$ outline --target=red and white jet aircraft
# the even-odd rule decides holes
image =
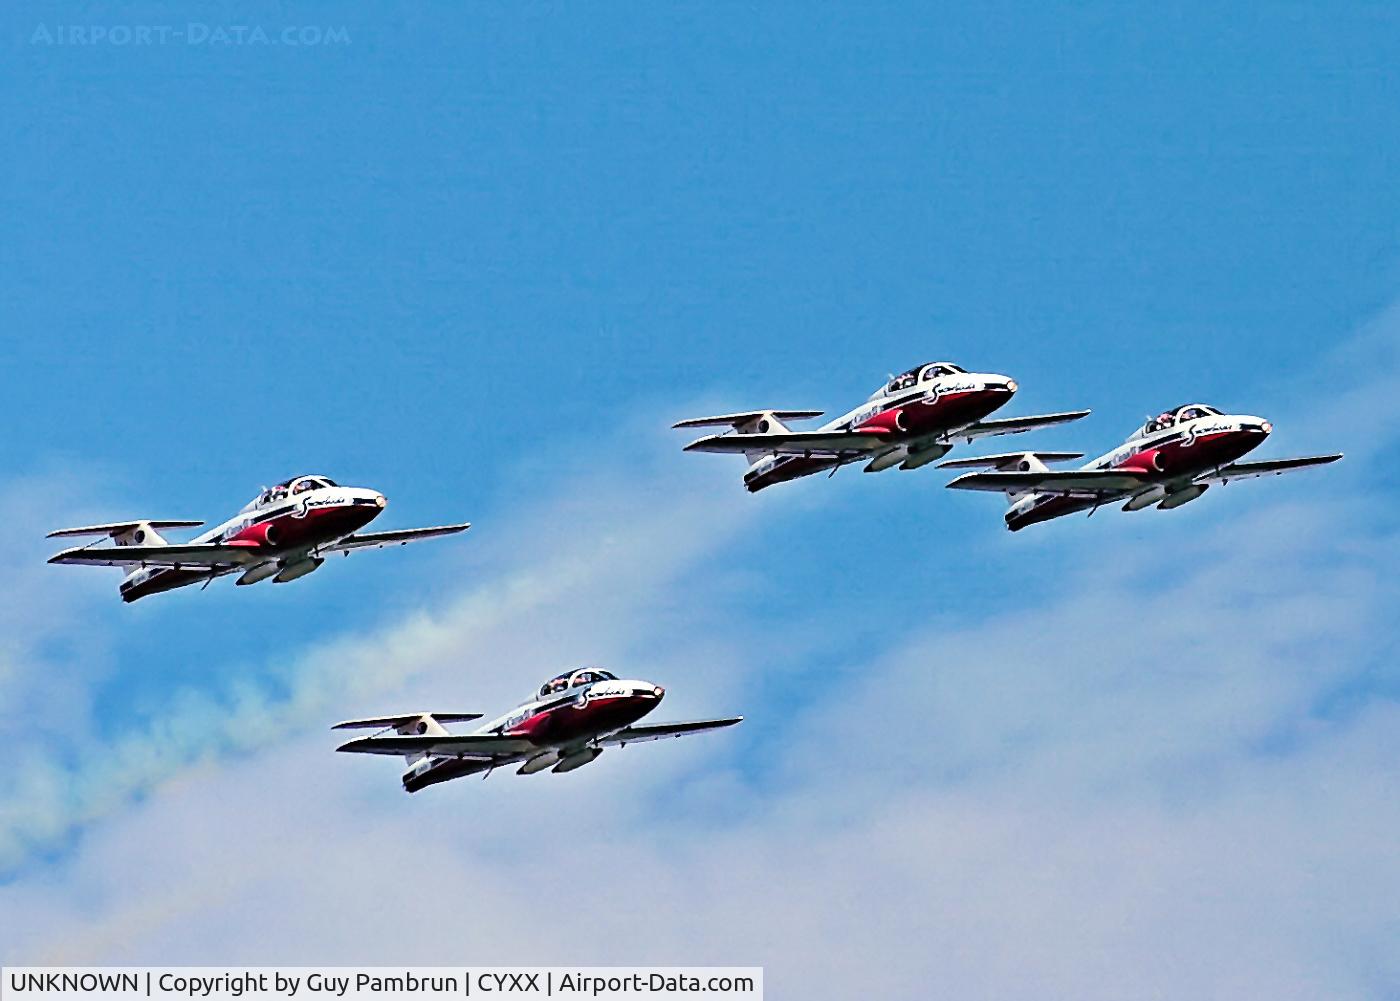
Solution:
[[[941,468],[994,467],[994,471],[966,473],[947,484],[949,488],[1006,492],[1011,503],[1004,520],[1011,531],[1054,518],[1124,500],[1124,511],[1137,511],[1153,505],[1170,511],[1200,496],[1214,483],[1286,472],[1339,460],[1341,454],[1249,462],[1235,461],[1261,444],[1272,433],[1273,425],[1262,417],[1227,414],[1205,404],[1190,404],[1167,411],[1150,420],[1121,446],[1076,470],[1051,470],[1044,462],[1082,458],[1082,453],[1011,453],[942,463]]]
[[[464,735],[449,734],[442,723],[478,720],[483,714],[421,713],[352,720],[336,724],[333,729],[393,729],[396,735],[374,735],[353,740],[336,749],[342,752],[403,756],[409,765],[402,777],[403,788],[410,793],[438,783],[520,762],[517,774],[534,774],[547,768],[557,773],[569,772],[595,760],[607,747],[680,736],[731,726],[743,720],[737,717],[670,723],[637,725],[637,721],[657,708],[665,690],[647,681],[621,680],[600,668],[586,668],[559,675],[542,685],[535,696],[512,711]]]
[[[1024,432],[1086,417],[1088,410],[992,420],[983,419],[1006,403],[1018,389],[1015,381],[1000,374],[970,373],[949,362],[923,364],[891,379],[862,405],[814,430],[792,431],[781,421],[819,417],[822,411],[762,410],[680,421],[674,428],[731,426],[738,434],[709,435],[684,446],[687,451],[741,453],[751,462],[743,481],[750,492],[861,460],[869,460],[864,471],[876,472],[895,467],[912,470],[944,457],[957,439],[971,442],[982,437]]]
[[[112,538],[114,546],[68,548],[49,559],[49,563],[115,566],[127,571],[118,589],[124,602],[239,572],[238,584],[246,586],[270,578],[282,584],[317,570],[327,555],[360,549],[384,547],[463,532],[469,523],[376,533],[355,534],[381,513],[387,503],[384,495],[373,489],[341,487],[322,475],[302,475],[262,491],[233,518],[185,543],[170,544],[159,533],[160,529],[198,527],[204,522],[142,520],[56,530],[49,537],[98,536]]]

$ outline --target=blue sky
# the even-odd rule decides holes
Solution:
[[[39,25],[186,25],[175,4],[96,4],[4,14],[0,276],[8,399],[0,453],[12,648],[2,665],[1,895],[45,911],[4,953],[81,962],[344,962],[367,946],[353,931],[258,938],[259,899],[206,900],[225,932],[166,920],[162,891],[138,878],[151,845],[219,804],[244,818],[248,886],[295,862],[300,838],[333,839],[305,914],[345,906],[330,865],[364,865],[429,821],[451,825],[460,886],[485,898],[529,874],[523,848],[550,833],[636,847],[672,895],[643,925],[614,924],[616,961],[688,961],[687,940],[714,962],[754,962],[801,986],[812,938],[716,933],[742,924],[706,891],[723,844],[737,878],[764,879],[790,824],[855,872],[856,886],[961,956],[930,963],[1016,994],[1015,966],[1083,997],[1125,982],[1091,975],[1104,951],[1131,945],[1092,921],[1105,891],[1081,876],[1145,857],[1189,859],[1244,901],[1267,885],[1194,838],[1261,818],[1277,825],[1277,872],[1318,871],[1273,934],[1233,939],[1207,897],[1172,894],[1170,865],[1138,887],[1147,932],[1193,921],[1235,948],[1186,941],[1176,967],[1131,974],[1162,997],[1224,991],[1320,938],[1336,948],[1279,984],[1363,997],[1395,990],[1396,865],[1383,866],[1384,812],[1354,806],[1397,793],[1383,757],[1396,722],[1392,475],[1374,466],[1396,435],[1400,111],[1395,14],[1272,5],[650,5],[384,4],[345,14],[273,4],[202,9],[201,24],[333,25],[348,45],[75,45],[35,40]],[[1173,514],[1100,514],[1008,536],[994,498],[944,492],[941,472],[842,474],[745,495],[734,459],[680,455],[676,418],[758,405],[845,410],[895,370],[942,358],[1019,379],[1013,413],[1091,406],[1094,415],[1035,443],[1101,452],[1153,411],[1195,398],[1274,420],[1269,455],[1347,450],[1342,467],[1220,491]],[[330,755],[332,720],[422,700],[446,709],[492,710],[568,664],[598,660],[667,685],[667,712],[743,711],[741,733],[609,759],[565,782],[460,784],[405,802],[392,769]],[[223,519],[267,483],[307,470],[385,491],[385,528],[471,519],[468,538],[357,558],[288,587],[213,587],[121,607],[114,573],[43,566],[48,528],[114,516]],[[1025,848],[958,868],[982,917],[928,907],[948,872],[899,893],[877,851],[896,831],[952,860],[1033,819],[1048,836],[1124,831],[1047,873],[1021,872]],[[1017,958],[948,930],[984,926],[1056,943]],[[1335,805],[1362,847],[1307,827],[1339,776],[1356,782]],[[821,910],[816,888],[796,881],[776,915]],[[520,961],[505,933],[467,957],[472,962]],[[401,878],[419,879],[440,848],[395,861]],[[867,944],[876,959],[906,953],[893,927]],[[1335,872],[1310,854],[1321,844],[1359,861]],[[213,857],[184,859],[190,886],[212,877]],[[332,792],[312,794],[290,779],[305,770]],[[390,963],[413,945],[380,941]],[[82,911],[101,872],[101,907]]]

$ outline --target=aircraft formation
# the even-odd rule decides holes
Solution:
[[[201,521],[140,519],[55,530],[49,538],[92,537],[96,542],[58,552],[49,563],[110,566],[124,571],[118,589],[123,603],[236,574],[238,585],[290,582],[313,572],[330,556],[464,533],[469,522],[381,532],[362,531],[386,508],[386,497],[375,489],[341,486],[324,476],[304,473],[262,490],[235,515],[187,542],[168,542],[160,531],[203,526]],[[1016,394],[1018,383],[1006,375],[970,372],[950,362],[931,362],[892,377],[859,405],[813,430],[793,430],[783,422],[818,418],[822,411],[763,409],[678,421],[674,428],[726,427],[727,431],[693,440],[684,450],[739,454],[749,462],[742,481],[748,492],[857,463],[867,472],[916,469],[943,460],[956,445],[1074,422],[1090,414],[1087,409],[1021,417],[992,417]],[[1170,510],[1195,500],[1214,485],[1328,464],[1343,457],[1339,453],[1259,461],[1241,461],[1273,433],[1271,421],[1194,402],[1161,412],[1113,449],[1077,469],[1054,469],[1049,465],[1083,458],[1083,452],[1014,451],[942,461],[937,468],[966,470],[946,484],[951,489],[1002,492],[1009,499],[1004,524],[1011,530],[1121,502],[1123,511]],[[663,699],[664,689],[648,681],[620,679],[599,667],[587,667],[559,674],[514,709],[463,734],[451,734],[443,724],[481,721],[481,713],[414,712],[344,721],[332,728],[375,730],[336,748],[340,752],[397,756],[405,761],[401,786],[410,793],[445,781],[517,764],[517,774],[566,773],[596,760],[606,748],[712,731],[742,722],[739,716],[668,723],[641,723]]]
[[[912,368],[875,391],[863,404],[815,430],[790,430],[781,420],[816,418],[821,410],[763,410],[678,421],[673,428],[728,426],[734,432],[703,437],[686,445],[684,450],[743,454],[750,464],[743,481],[751,493],[782,482],[864,461],[867,474],[895,468],[909,471],[943,458],[958,443],[1077,421],[1092,412],[1086,409],[1019,418],[988,418],[1018,390],[1015,380],[1002,375],[967,372],[949,362],[934,362]],[[991,471],[963,474],[947,484],[952,489],[1004,491],[1011,505],[1004,518],[1010,530],[1123,500],[1127,512],[1153,506],[1169,511],[1201,496],[1214,483],[1281,473],[1337,461],[1341,453],[1257,462],[1237,462],[1272,434],[1272,423],[1260,417],[1226,414],[1206,404],[1188,404],[1153,417],[1121,445],[1078,470],[1053,472],[1045,463],[1081,459],[1084,453],[1017,451],[942,462],[938,468],[963,469],[989,467]]]

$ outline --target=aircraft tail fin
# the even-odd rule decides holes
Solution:
[[[399,735],[443,735],[447,733],[442,723],[464,722],[480,719],[483,714],[473,713],[418,712],[405,714],[347,720],[336,724],[331,728],[336,730],[357,729],[395,730]]]
[[[738,435],[777,433],[785,433],[791,430],[782,421],[807,419],[822,416],[822,411],[767,409],[683,420],[674,424],[673,428],[719,427],[727,426],[733,428]],[[769,454],[768,450],[761,448],[743,453],[750,465]]]
[[[125,522],[102,524],[54,530],[48,533],[47,538],[95,536],[111,538],[116,545],[163,545],[167,542],[159,533],[159,529],[197,527],[203,525],[203,521],[177,520],[135,520]]]
[[[448,732],[442,723],[473,721],[482,717],[481,713],[461,713],[419,712],[396,715],[347,720],[333,725],[334,730],[355,729],[393,730],[399,736],[447,736]],[[383,751],[379,753],[399,753],[410,770],[420,761],[428,756],[425,752],[415,750],[396,752]]]
[[[1050,472],[1047,462],[1061,462],[1083,458],[1083,453],[1073,452],[1022,451],[959,459],[941,463],[938,468],[963,469],[989,468],[1005,472]],[[1004,489],[1009,504],[1013,505],[1030,490],[1022,489]]]
[[[116,547],[131,546],[164,546],[170,544],[160,533],[159,529],[198,527],[205,523],[200,521],[182,520],[135,520],[124,522],[103,524],[61,529],[48,533],[47,538],[74,537],[110,538]],[[118,566],[124,573],[128,572],[124,567]]]
[[[763,418],[775,420],[805,419],[821,416],[823,412],[807,410],[787,410],[768,409],[682,420],[673,424],[673,428],[722,427],[727,426],[742,430],[747,425]],[[746,433],[754,433],[761,429],[752,428]]]

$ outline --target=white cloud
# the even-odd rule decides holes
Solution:
[[[624,750],[571,777],[492,778],[404,798],[385,762],[338,759],[316,735],[188,773],[109,823],[61,870],[11,886],[10,902],[32,917],[16,954],[34,962],[277,962],[728,963],[765,965],[778,996],[1373,997],[1400,972],[1391,932],[1400,913],[1400,864],[1393,852],[1400,802],[1393,764],[1400,749],[1400,709],[1378,697],[1341,712],[1323,711],[1329,693],[1371,665],[1361,637],[1395,608],[1396,586],[1387,581],[1395,540],[1363,554],[1346,532],[1332,546],[1321,532],[1335,511],[1262,508],[1246,534],[1224,528],[1172,562],[1181,573],[1165,590],[1137,579],[1159,560],[1122,555],[1113,573],[1095,574],[1087,557],[1056,600],[1019,616],[915,636],[829,690],[801,717],[762,723],[783,737],[774,760],[744,766],[730,736]],[[1318,592],[1339,592],[1308,617],[1298,612]],[[581,620],[569,627],[585,643],[596,626]],[[1276,556],[1301,531],[1312,543]],[[1227,587],[1268,569],[1267,583]]]
[[[735,503],[733,481],[656,482],[648,493],[605,493],[574,514],[578,547],[552,554],[536,527],[561,517],[553,504],[509,534],[506,577],[481,582],[433,615],[303,656],[285,701],[255,693],[194,703],[165,741],[179,753],[151,756],[149,733],[88,779],[104,817],[60,863],[32,867],[0,893],[0,907],[28,917],[3,952],[27,963],[709,963],[765,965],[774,997],[1383,997],[1400,983],[1400,865],[1393,832],[1400,829],[1400,712],[1394,650],[1398,537],[1361,471],[1343,471],[1357,489],[1349,500],[1252,485],[1226,516],[1191,507],[1145,541],[1123,526],[1092,525],[1055,592],[1011,613],[900,630],[896,643],[804,690],[800,709],[741,704],[759,664],[784,664],[786,637],[755,620],[720,621],[703,610],[715,594],[700,571],[765,508]],[[471,697],[473,709],[518,696],[544,664],[567,662],[582,648],[615,665],[640,662],[672,692],[663,713],[736,709],[751,716],[742,731],[617,751],[573,775],[468,780],[406,798],[391,763],[334,756],[324,725],[332,717]],[[950,586],[926,569],[911,572],[910,588]],[[1348,425],[1365,421],[1374,396],[1366,390]],[[96,792],[111,775],[117,788],[110,804]],[[843,627],[833,595],[829,639]]]
[[[450,596],[438,606],[375,632],[345,636],[295,656],[279,677],[284,690],[274,691],[237,679],[211,690],[191,687],[172,692],[169,708],[144,727],[105,741],[82,735],[85,714],[70,720],[73,735],[62,742],[26,736],[8,767],[10,792],[0,800],[0,869],[11,869],[34,852],[43,852],[194,764],[248,751],[326,725],[336,717],[384,711],[382,699],[397,698],[414,707],[441,708],[442,700],[469,697],[488,708],[512,702],[539,680],[535,675],[575,661],[583,648],[597,660],[632,644],[630,618],[636,615],[684,615],[666,590],[701,554],[721,545],[737,528],[743,510],[717,503],[716,487],[673,479],[673,492],[663,507],[632,483],[609,489],[594,478],[575,483],[569,494],[530,513],[477,548],[492,553],[483,559],[505,569]],[[574,639],[582,622],[590,622],[591,644],[581,648]],[[571,526],[561,548],[553,525],[566,516]],[[48,751],[79,742],[79,753],[60,758]],[[40,677],[37,665],[22,675]]]

